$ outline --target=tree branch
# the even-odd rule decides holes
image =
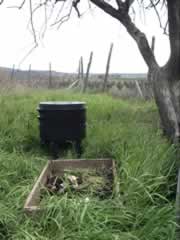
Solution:
[[[30,10],[30,21],[33,35],[35,46],[39,45],[38,44],[37,40],[36,33],[33,20],[33,13],[32,0],[29,0]]]
[[[136,0],[126,0],[125,3],[128,10],[129,12],[129,9],[134,2]]]
[[[81,16],[80,12],[78,8],[78,3],[79,5],[80,0],[74,0],[72,3],[72,4],[74,8],[77,13],[77,14],[79,18]]]
[[[116,0],[116,1],[118,8],[121,8],[122,2],[121,0]]]
[[[50,25],[53,26],[58,25],[57,29],[58,28],[59,29],[63,23],[67,22],[70,18],[72,12],[73,6],[74,5],[71,5],[69,10],[67,14],[63,16],[59,19],[58,19],[52,24]]]
[[[90,0],[92,3],[99,7],[99,8],[113,17],[119,20],[120,17],[121,19],[121,14],[119,14],[118,10],[113,7],[108,3],[103,0]],[[123,2],[122,1],[118,0],[119,4]],[[121,4],[120,6],[122,6]]]
[[[127,0],[123,2],[121,1],[123,0],[116,0],[116,2],[118,6],[118,7],[121,11],[123,9],[127,12],[129,12],[129,9],[134,2],[136,0]]]
[[[160,15],[158,10],[157,7],[161,1],[162,0],[158,0],[157,2],[152,1],[154,0],[149,0],[150,2],[149,6],[145,8],[148,8],[146,9],[153,8],[158,19],[160,27],[161,28],[163,29],[163,33],[167,35],[168,35],[167,26],[168,26],[168,22],[167,20],[165,24],[161,23],[163,22]],[[163,7],[165,3],[165,1],[163,1],[162,4],[161,8],[163,8]]]
[[[121,4],[121,8],[118,9],[118,10],[113,7],[108,3],[103,0],[91,0],[92,4],[93,3],[105,12],[110,15],[116,19],[121,22],[131,36],[136,42],[141,53],[146,63],[150,69],[156,66],[157,68],[158,66],[153,53],[150,47],[146,37],[144,33],[139,30],[131,20],[130,16],[129,15],[125,6]],[[124,1],[123,4],[125,3]]]
[[[26,2],[26,0],[23,0],[21,4],[18,6],[11,6],[7,8],[16,8],[20,10],[22,9]],[[5,0],[0,1],[3,2]]]

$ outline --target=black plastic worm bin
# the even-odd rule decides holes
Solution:
[[[86,135],[86,104],[83,102],[40,102],[38,110],[39,111],[39,115],[40,135],[41,143],[49,146],[53,154],[53,157],[57,158],[58,156],[59,147],[64,144],[69,143],[74,144],[75,149],[79,157],[81,155],[82,151],[81,143],[83,139]]]

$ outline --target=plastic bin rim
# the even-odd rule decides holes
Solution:
[[[73,101],[58,101],[52,102],[54,101],[51,101],[47,102],[40,102],[39,105],[38,110],[71,110],[76,109],[76,110],[80,109],[84,109],[86,108],[86,104],[85,102]]]

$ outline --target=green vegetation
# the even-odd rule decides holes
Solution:
[[[171,240],[175,238],[174,200],[176,163],[174,150],[162,136],[158,126],[158,117],[155,104],[148,102],[125,101],[114,99],[105,95],[80,95],[55,91],[40,91],[17,94],[1,95],[0,100],[0,213],[0,240],[7,240],[114,240]],[[67,194],[60,198],[50,197],[47,208],[41,215],[31,218],[27,217],[22,211],[25,200],[36,178],[49,157],[47,151],[42,150],[39,145],[37,107],[39,102],[45,100],[82,100],[87,102],[88,109],[87,137],[84,143],[85,150],[83,158],[114,158],[117,165],[117,173],[120,184],[120,196],[113,199],[100,200],[94,199],[87,201],[81,197],[68,198]],[[69,151],[63,158],[76,157],[74,152]]]

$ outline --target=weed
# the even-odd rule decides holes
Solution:
[[[80,240],[155,240],[173,240],[175,236],[174,208],[175,166],[176,162],[174,149],[161,135],[156,108],[153,102],[118,100],[105,95],[84,95],[54,91],[40,91],[26,92],[0,96],[0,166],[0,239],[27,240],[69,240],[73,239]],[[99,199],[94,197],[88,202],[75,196],[69,199],[66,193],[60,198],[51,196],[46,206],[46,210],[41,215],[31,219],[23,213],[23,204],[32,186],[34,181],[49,158],[48,153],[40,148],[37,113],[36,109],[40,101],[49,101],[78,100],[87,102],[87,137],[83,143],[84,149],[83,158],[114,158],[117,165],[117,174],[120,184],[120,196],[99,201]],[[64,153],[63,158],[75,157],[74,152]]]

